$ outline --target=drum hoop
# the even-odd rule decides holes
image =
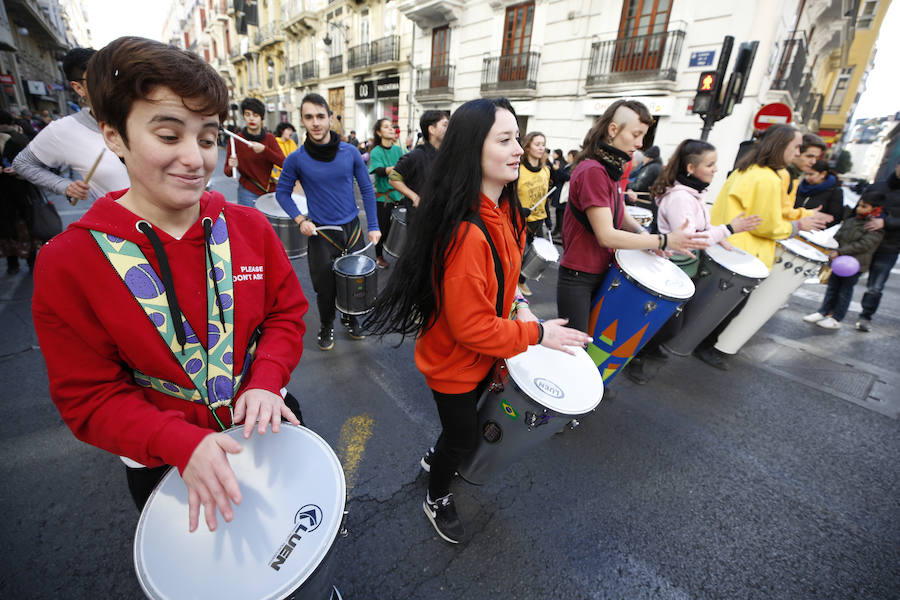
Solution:
[[[675,302],[684,302],[690,299],[693,295],[686,297],[673,297],[654,290],[650,289],[624,270],[621,266],[617,264],[618,270],[630,281],[637,287],[655,297]]]
[[[366,278],[377,270],[375,261],[368,256],[362,255],[354,255],[346,254],[335,258],[332,267],[333,272],[342,276],[351,278],[358,277]],[[365,273],[361,274],[352,274],[339,270],[338,263],[342,260],[349,257],[358,258],[367,258],[371,263],[371,269]]]
[[[507,359],[504,359],[507,376],[507,382],[503,385],[508,385],[508,382],[512,382],[516,390],[522,395],[526,397],[532,402],[553,413],[561,416],[568,417],[577,416],[585,414],[596,408],[600,404],[600,400],[593,406],[584,411],[569,412],[565,412],[548,406],[532,397],[532,395],[526,391],[515,377]],[[488,391],[490,391],[490,387],[487,387]]]

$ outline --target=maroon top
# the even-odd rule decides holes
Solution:
[[[618,211],[618,219],[613,225],[620,230],[626,212],[624,199],[617,182],[613,181],[601,163],[592,159],[585,159],[574,168],[569,185],[569,204],[585,213],[587,208],[595,206],[610,208],[613,219]],[[563,230],[564,249],[560,265],[574,270],[596,274],[602,274],[607,271],[614,254],[614,249],[601,247],[593,233],[589,231],[567,210],[564,217]]]

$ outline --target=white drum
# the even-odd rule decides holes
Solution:
[[[643,227],[649,227],[653,220],[653,214],[651,210],[640,207],[630,205],[626,205],[626,212],[633,218]]]
[[[138,522],[134,546],[134,561],[139,582],[146,595],[153,599],[211,598],[220,599],[298,599],[325,600],[338,597],[332,581],[332,551],[342,528],[346,498],[344,473],[337,456],[323,439],[308,429],[283,423],[278,434],[254,435],[248,440],[242,439],[243,426],[225,432],[243,445],[242,453],[227,455],[239,483],[243,501],[234,507],[234,519],[228,524],[218,515],[218,529],[212,533],[206,527],[202,509],[198,530],[188,533],[188,491],[176,469],[171,469],[153,491]]]
[[[715,348],[727,354],[735,354],[753,336],[808,278],[817,276],[821,270],[828,262],[827,256],[809,245],[796,239],[780,240],[776,245],[775,258],[770,275],[751,293],[747,302],[740,312],[719,335]]]
[[[839,245],[832,235],[827,234],[825,231],[816,231],[814,232],[800,231],[798,235],[803,241],[824,253],[838,249]]]
[[[559,258],[559,252],[553,243],[546,239],[541,237],[536,237],[525,251],[522,263],[521,274],[527,278],[532,279],[539,280],[543,273],[550,264],[558,262]]]
[[[603,394],[603,382],[593,361],[583,349],[579,348],[572,355],[537,345],[529,347],[527,351],[508,359],[499,361],[490,384],[479,400],[479,444],[474,453],[459,465],[458,471],[463,478],[472,483],[483,484],[493,475],[569,425],[577,425],[575,417],[589,413],[599,404]]]
[[[307,236],[301,234],[298,226],[279,205],[273,192],[258,197],[255,204],[256,208],[265,215],[284,246],[289,259],[295,259],[306,255],[308,249]],[[302,214],[306,214],[307,207],[305,197],[298,194],[292,194],[292,198]]]

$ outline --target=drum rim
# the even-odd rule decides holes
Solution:
[[[618,248],[615,254],[616,258],[615,262],[610,265],[610,269],[614,267],[630,281],[638,287],[656,297],[672,301],[681,302],[689,300],[696,292],[696,287],[688,276],[678,267],[669,261],[665,261],[673,265],[683,276],[687,278],[690,283],[690,294],[685,296],[675,296],[651,289],[625,270],[619,263],[618,254],[624,250]],[[643,250],[637,250],[637,252],[643,252]]]
[[[819,232],[799,231],[798,236],[810,244],[829,250],[837,250],[839,246],[838,242],[833,237],[826,240],[820,240],[815,237],[814,236]],[[834,245],[832,246],[831,244],[819,243],[822,242],[829,241]]]
[[[366,277],[372,274],[376,269],[376,264],[375,260],[368,256],[363,254],[348,254],[346,255],[340,256],[335,259],[333,265],[333,271],[345,277]],[[339,270],[338,264],[346,259],[365,259],[371,263],[371,269],[362,274],[350,273]]]
[[[300,578],[292,579],[287,590],[275,590],[273,598],[283,599],[298,589],[307,581],[311,579],[331,554],[345,522],[347,502],[347,492],[346,477],[340,459],[328,443],[316,432],[304,426],[297,426],[283,422],[279,433],[273,435],[296,435],[307,436],[315,443],[325,450],[325,455],[333,464],[337,473],[337,496],[340,500],[340,505],[335,512],[341,515],[329,534],[331,541],[321,553],[321,557],[315,567],[307,570],[306,576],[301,580]],[[160,494],[164,483],[174,476],[179,476],[177,468],[171,467],[156,485],[147,500],[136,525],[132,556],[135,571],[140,587],[148,598],[157,599],[167,599],[155,589],[149,589],[146,579],[146,570],[140,559],[145,555],[139,544],[142,533],[147,525],[148,511],[156,497]],[[223,432],[239,441],[243,440],[243,425],[231,427]],[[201,521],[199,527],[204,527],[205,523]]]
[[[705,249],[704,253],[710,260],[734,275],[742,277],[746,279],[761,281],[767,278],[770,274],[770,270],[762,261],[745,250],[735,246],[734,250],[747,257],[753,260],[748,264],[763,268],[760,272],[765,271],[765,275],[759,276],[755,274],[742,273],[735,270],[716,259],[715,254],[708,251],[716,247],[715,253],[722,252],[728,253],[732,252],[723,247],[719,244],[715,244]]]
[[[591,369],[592,373],[596,373],[599,379],[600,393],[595,404],[583,411],[575,412],[569,412],[562,410],[557,406],[551,406],[537,400],[528,392],[523,388],[523,383],[516,378],[514,371],[509,362],[510,360],[522,355],[524,352],[512,357],[503,359],[510,380],[514,383],[517,390],[533,402],[541,406],[558,414],[568,416],[578,416],[586,414],[595,409],[601,402],[605,385],[593,361],[584,349],[580,349],[593,368]]]
[[[809,244],[794,238],[787,238],[783,240],[777,240],[777,243],[783,248],[798,257],[813,262],[823,264],[828,262],[828,257],[823,253]],[[794,246],[799,243],[804,248],[819,255],[820,256],[808,256],[800,252],[795,251],[791,246]]]

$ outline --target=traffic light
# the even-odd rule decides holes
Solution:
[[[696,94],[694,98],[692,112],[696,114],[705,114],[710,112],[715,108],[718,97],[718,93],[720,86],[720,79],[718,71],[705,71],[700,74]]]

